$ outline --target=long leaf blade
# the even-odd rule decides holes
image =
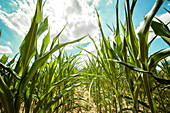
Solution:
[[[164,49],[159,51],[155,53],[150,56],[148,61],[149,69],[150,71],[152,67],[156,66],[159,61],[169,56],[170,56],[170,48],[166,48],[168,49]]]

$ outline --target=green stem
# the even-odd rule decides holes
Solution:
[[[154,5],[152,9],[150,11],[144,18],[144,22],[143,26],[139,32],[138,35],[139,36],[140,48],[139,59],[141,63],[141,67],[145,70],[148,70],[148,66],[147,62],[148,56],[148,43],[147,45],[148,38],[148,34],[149,30],[152,20],[161,6],[165,0],[157,0]],[[157,110],[157,108],[153,99],[152,95],[150,91],[149,79],[146,73],[144,73],[142,77],[142,78],[144,85],[144,86],[147,96],[150,108],[152,112],[153,113],[159,112]]]

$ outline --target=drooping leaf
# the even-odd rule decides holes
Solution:
[[[138,100],[139,104],[140,104],[145,107],[148,108],[149,108],[149,104],[148,106],[147,103],[141,102],[143,101]],[[122,97],[129,100],[129,101],[133,101],[133,99],[132,98],[125,95],[121,95]]]
[[[151,26],[154,31],[155,34],[162,37],[162,38],[170,47],[170,34],[166,28],[165,28],[163,24],[155,21],[152,21]]]
[[[167,57],[170,56],[170,48],[166,48],[168,49],[164,49],[159,51],[155,53],[150,56],[148,61],[149,69],[150,71],[152,68],[152,67],[156,66],[158,62]]]
[[[162,84],[170,84],[170,80],[169,80],[159,77],[148,71],[147,71],[135,66],[125,62],[121,61],[111,60],[110,58],[110,60],[121,64],[124,65],[132,70],[139,72],[146,73],[150,75],[156,80],[158,80],[156,81]]]

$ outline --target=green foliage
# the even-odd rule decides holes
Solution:
[[[159,23],[155,21],[152,21],[152,22],[151,26],[154,31],[155,34],[162,37],[162,38],[170,47],[170,31],[167,25],[166,26],[163,22]]]

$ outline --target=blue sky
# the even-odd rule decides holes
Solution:
[[[106,25],[106,23],[110,25],[115,24],[115,8],[116,0],[47,0],[47,3],[44,8],[44,17],[49,17],[49,21],[51,34],[49,35],[53,38],[59,33],[62,28],[68,20],[68,24],[66,28],[60,38],[61,43],[73,40],[81,37],[89,33],[92,37],[99,37],[99,31],[97,23],[97,19],[94,8],[94,4],[99,12],[99,13],[104,31],[107,36],[111,35]],[[7,54],[12,58],[15,54],[19,52],[19,47],[24,37],[28,31],[31,21],[32,16],[33,17],[34,13],[36,0],[1,0],[0,5],[0,29],[2,29],[2,34],[0,38],[0,55]],[[136,30],[139,29],[145,15],[149,12],[156,0],[138,0],[134,11],[133,20]],[[162,7],[164,7],[170,10],[170,3],[166,0],[156,15],[166,23],[170,20],[170,17]],[[169,46],[163,42],[161,38],[157,38],[153,43],[150,49],[149,54],[151,54],[161,49],[168,48]],[[89,38],[87,38],[78,44],[78,45],[92,52],[95,52],[95,49]],[[124,6],[125,0],[120,0],[119,5],[119,17],[122,22],[124,22]],[[67,52],[72,53],[79,52],[79,49],[72,46],[68,46],[65,48]],[[42,46],[41,45],[42,39],[41,37],[38,41],[38,47]],[[154,35],[150,35],[151,39]]]

